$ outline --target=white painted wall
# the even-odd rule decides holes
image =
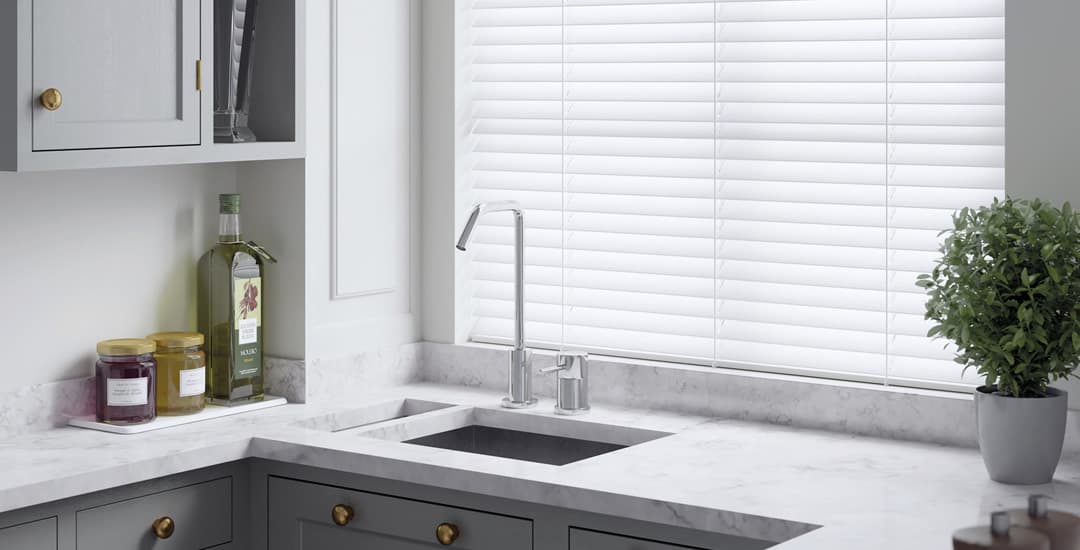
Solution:
[[[236,190],[236,167],[227,165],[160,167],[32,173],[0,173],[0,333],[5,341],[0,380],[0,392],[41,383],[92,375],[96,341],[108,338],[142,336],[158,330],[195,329],[195,273],[197,257],[217,238],[217,194]]]
[[[307,79],[308,87],[305,233],[306,275],[306,358],[348,355],[419,340],[420,313],[419,118],[419,2],[395,0],[325,0],[307,2],[308,45]],[[335,12],[338,18],[336,34],[331,17]]]
[[[263,290],[266,294],[264,324],[264,353],[269,356],[297,359],[305,357],[305,275],[306,265],[305,242],[305,164],[303,160],[277,160],[237,164],[237,190],[242,196],[242,222],[245,239],[254,240],[277,258],[278,262],[265,265]]]
[[[1008,2],[1006,18],[1006,129],[1007,133],[1006,158],[1007,192],[1016,197],[1038,197],[1057,202],[1071,201],[1075,205],[1080,205],[1080,174],[1077,170],[1077,156],[1080,151],[1080,74],[1077,54],[1080,50],[1080,37],[1074,31],[1075,22],[1080,18],[1080,3],[1070,0],[1046,0],[1039,2]]]
[[[1074,32],[1075,22],[1080,19],[1080,4],[1072,0],[1046,0],[1039,2],[1008,2],[1006,18],[1006,190],[1011,196],[1023,198],[1041,198],[1058,204],[1068,201],[1075,207],[1080,206],[1080,179],[1076,159],[1080,151],[1080,64],[1076,55],[1080,50],[1080,37]],[[1080,381],[1055,384],[1070,392],[1070,408],[1080,409]]]
[[[454,0],[422,0],[421,72],[422,84],[422,190],[423,242],[422,288],[424,308],[423,340],[445,343],[461,343],[467,338],[468,293],[464,283],[467,278],[460,271],[465,265],[454,246],[460,221],[469,205],[466,193],[460,191],[467,184],[462,174],[464,165],[458,161],[460,137],[467,131],[459,122],[468,119],[456,111],[461,105],[456,95],[460,88],[455,79],[463,77],[458,69],[464,65],[458,54],[456,27],[464,19],[457,17],[457,12],[465,7],[467,3]]]

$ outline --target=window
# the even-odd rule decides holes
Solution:
[[[915,275],[931,268],[943,230],[957,207],[987,203],[1004,190],[1004,0],[753,0],[749,1],[577,0],[472,0],[467,15],[467,64],[459,80],[467,118],[466,171],[476,200],[516,199],[526,208],[527,334],[531,346],[581,348],[604,354],[930,387],[955,387],[963,383],[951,349],[925,337],[924,294],[914,285]],[[513,336],[511,218],[492,215],[481,221],[470,267],[474,341],[505,343]]]

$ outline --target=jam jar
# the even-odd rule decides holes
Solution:
[[[153,356],[156,347],[153,341],[145,339],[112,339],[97,343],[98,360],[96,364],[97,415],[98,421],[113,424],[141,424],[153,420],[156,415],[156,362]]]
[[[154,357],[157,363],[157,382],[156,387],[157,413],[161,415],[184,415],[196,413],[203,410],[205,406],[206,380],[206,356],[202,349],[204,342],[204,336],[196,332],[162,332],[149,335],[147,339],[154,341],[157,347]]]

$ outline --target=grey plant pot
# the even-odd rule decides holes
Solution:
[[[1045,398],[1023,398],[1009,397],[995,393],[997,386],[980,386],[975,393],[975,406],[979,447],[990,478],[995,481],[1008,484],[1031,485],[1051,482],[1062,452],[1065,430],[1068,399],[1067,392],[1049,387]]]

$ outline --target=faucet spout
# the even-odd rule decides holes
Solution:
[[[465,251],[469,242],[478,219],[484,214],[496,212],[510,211],[514,213],[517,218],[521,218],[521,209],[519,204],[515,201],[494,201],[490,202],[479,202],[474,205],[471,210],[468,218],[456,244],[456,248],[461,251]]]
[[[513,213],[515,222],[514,261],[515,274],[514,281],[514,346],[510,360],[510,371],[509,396],[503,400],[503,406],[509,408],[526,408],[536,405],[536,400],[532,394],[532,380],[531,355],[525,344],[524,248],[524,224],[522,210],[516,201],[478,202],[472,209],[456,244],[458,250],[465,252],[479,218],[487,213],[508,211]]]
[[[473,207],[457,242],[456,247],[459,251],[465,251],[470,239],[476,223],[482,213],[483,203],[478,203]]]

